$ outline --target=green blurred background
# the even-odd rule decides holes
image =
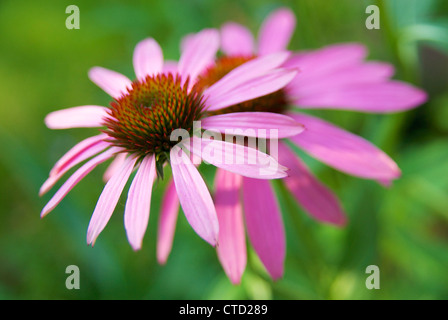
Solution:
[[[90,1],[22,1],[0,0],[0,299],[448,299],[448,2],[443,0],[361,1],[350,0],[242,1],[238,0]],[[247,268],[241,286],[232,286],[221,268],[214,249],[198,237],[180,213],[171,257],[165,266],[158,266],[155,256],[158,210],[165,182],[159,182],[154,191],[150,223],[141,252],[134,252],[127,242],[123,224],[124,198],[120,201],[115,214],[93,248],[87,246],[85,238],[88,223],[103,185],[102,176],[106,163],[91,173],[74,189],[49,216],[40,220],[40,211],[56,189],[40,199],[37,192],[56,160],[74,144],[96,132],[92,129],[48,130],[42,122],[46,114],[57,109],[87,104],[107,105],[110,98],[87,78],[87,70],[96,65],[120,71],[133,79],[132,52],[137,42],[147,37],[153,37],[162,45],[166,59],[178,59],[181,36],[208,27],[217,27],[230,20],[245,24],[255,33],[270,11],[281,6],[291,7],[297,17],[297,28],[290,46],[292,50],[315,48],[339,42],[362,42],[370,49],[369,59],[391,62],[397,67],[396,79],[408,81],[424,88],[430,95],[429,102],[417,109],[400,114],[376,115],[336,111],[320,111],[314,113],[372,141],[397,161],[404,175],[387,190],[374,182],[351,177],[331,169],[304,155],[306,161],[313,170],[340,198],[349,218],[347,227],[340,229],[317,223],[306,215],[278,182],[274,183],[280,197],[287,234],[287,255],[284,278],[276,282],[271,281],[250,248]],[[366,6],[377,4],[381,10],[381,30],[366,30]],[[381,272],[381,290],[368,290],[365,285],[367,265],[378,265]],[[79,266],[81,274],[81,290],[67,290],[65,268],[73,264]],[[73,3],[80,8],[80,30],[67,30],[65,8]],[[203,171],[207,181],[211,182],[213,169],[204,166]]]

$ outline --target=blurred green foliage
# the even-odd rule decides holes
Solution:
[[[448,6],[445,0],[354,0],[241,1],[237,0],[91,1],[23,1],[1,0],[0,5],[0,178],[0,299],[448,299]],[[387,189],[373,182],[351,177],[331,169],[304,155],[306,161],[316,174],[340,197],[349,217],[348,227],[340,229],[316,223],[302,211],[280,182],[274,182],[283,211],[287,235],[287,256],[284,279],[274,282],[270,280],[256,256],[250,248],[247,268],[241,286],[232,286],[219,265],[215,250],[198,237],[180,213],[172,253],[165,267],[157,265],[155,255],[158,211],[165,182],[159,182],[154,189],[150,222],[142,251],[134,252],[127,242],[123,224],[124,198],[120,201],[116,211],[94,248],[87,247],[85,240],[86,229],[97,199],[103,187],[102,176],[105,164],[85,178],[47,218],[40,220],[39,213],[52,194],[39,198],[38,190],[55,161],[72,145],[96,131],[89,129],[51,131],[44,126],[43,119],[48,112],[63,108],[87,104],[108,105],[108,96],[87,79],[87,70],[97,64],[133,77],[132,52],[136,43],[146,37],[153,37],[162,45],[166,59],[178,59],[180,38],[185,34],[209,27],[219,28],[222,23],[231,20],[246,24],[255,34],[269,11],[281,6],[289,6],[297,14],[297,28],[290,46],[292,50],[316,48],[338,42],[360,42],[369,47],[371,59],[392,62],[397,68],[396,78],[422,86],[430,95],[429,102],[417,109],[402,114],[376,115],[336,111],[318,111],[314,113],[372,141],[395,159],[403,171],[402,177]],[[365,29],[366,6],[374,3],[381,8],[381,30]],[[66,267],[73,263],[81,269],[81,290],[65,289]],[[365,286],[367,265],[379,265],[381,272],[381,290],[368,290]],[[65,8],[73,3],[80,8],[80,30],[67,30]],[[213,170],[205,166],[203,172],[207,182],[211,181]]]

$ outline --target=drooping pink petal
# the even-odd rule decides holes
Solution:
[[[59,159],[51,170],[49,175],[55,175],[70,163],[75,157],[79,156],[79,154],[83,153],[88,149],[102,141],[109,136],[105,134],[101,134],[94,136],[90,137],[80,142],[73,147],[63,156]]]
[[[404,82],[394,81],[379,83],[363,83],[350,85],[346,87],[331,89],[307,96],[297,98],[295,103],[302,108],[316,108],[335,109],[354,110],[366,112],[383,113],[402,111],[419,106],[427,100],[427,96],[424,91]]]
[[[244,207],[246,226],[250,241],[260,259],[273,279],[276,280],[283,276],[285,255],[286,255],[286,244],[284,228],[282,219],[275,196],[271,187],[269,181],[243,178],[243,189]]]
[[[178,71],[182,76],[184,82],[188,76],[190,78],[190,82],[194,82],[197,76],[208,66],[213,63],[216,54],[219,48],[219,34],[217,30],[213,29],[204,29],[204,30],[193,36],[186,43],[178,64]]]
[[[295,28],[296,22],[294,13],[290,10],[285,8],[281,8],[269,15],[263,23],[260,29],[258,54],[263,55],[284,50],[287,48]]]
[[[106,184],[97,203],[89,224],[87,234],[87,243],[93,246],[97,238],[108,222],[112,214],[121,195],[122,191],[128,180],[137,159],[130,155],[120,169]]]
[[[365,46],[355,43],[346,43],[342,44],[337,44],[325,47],[321,49],[310,51],[301,52],[292,56],[282,67],[295,67],[301,69],[300,77],[307,81],[305,79],[317,78],[335,71],[341,69],[355,65],[359,65],[367,55],[367,50]]]
[[[103,151],[110,146],[110,143],[103,141],[99,141],[78,153],[69,158],[60,165],[58,166],[56,171],[53,169],[50,173],[49,177],[40,188],[39,195],[42,195],[49,191],[60,178],[73,167],[85,160]]]
[[[127,154],[125,153],[120,153],[116,155],[116,156],[108,167],[104,173],[103,177],[103,181],[107,183],[110,179],[120,168],[123,164],[126,158]]]
[[[287,177],[283,180],[286,186],[306,211],[319,221],[343,226],[346,222],[346,216],[338,200],[332,192],[315,178],[300,158],[295,154],[284,144],[279,142],[279,161],[290,169]]]
[[[274,92],[284,87],[297,75],[297,71],[293,69],[277,69],[247,82],[243,83],[224,94],[210,95],[206,101],[208,111],[214,111],[236,104],[266,95]]]
[[[308,115],[290,112],[288,115],[304,124],[306,129],[303,133],[290,139],[301,148],[314,157],[327,164],[337,169],[346,173],[368,179],[383,180],[397,179],[400,175],[400,170],[393,160],[370,142],[320,119]]]
[[[271,130],[276,130],[275,138],[284,138],[300,134],[304,129],[303,125],[298,123],[290,117],[280,114],[265,112],[236,112],[234,113],[210,116],[201,120],[201,128],[222,133],[231,132],[235,132],[239,130],[244,132],[243,136],[259,137],[258,133],[262,130],[266,133],[263,137],[269,139]]]
[[[108,115],[107,108],[99,106],[95,106],[82,106],[64,109],[52,112],[48,114],[45,118],[45,123],[49,129],[66,129],[71,128],[94,127],[99,127],[103,126],[103,119]]]
[[[157,259],[160,264],[165,264],[171,251],[172,247],[179,208],[179,201],[173,180],[171,180],[168,185],[163,198],[161,208],[159,222],[158,227],[157,250]]]
[[[215,203],[220,229],[217,250],[218,257],[225,272],[233,284],[239,284],[246,265],[247,259],[244,221],[241,202],[239,197],[240,189],[242,185],[242,176],[234,174],[218,168],[216,172],[215,181]]]
[[[387,81],[394,74],[394,67],[390,64],[378,62],[368,62],[360,64],[356,64],[332,71],[324,75],[313,77],[307,73],[303,73],[292,80],[288,85],[287,90],[290,96],[297,97],[299,102],[301,97],[309,96],[313,94],[319,95],[328,90],[334,90],[337,88],[343,90],[348,86],[363,83],[378,83]]]
[[[189,141],[185,141],[184,146],[194,154],[217,167],[247,177],[259,179],[275,179],[287,177],[286,168],[279,164],[277,160],[273,157],[254,148],[251,148],[230,142],[193,137]]]
[[[283,64],[290,55],[290,52],[280,52],[255,58],[247,62],[232,70],[218,81],[204,91],[204,96],[215,96],[215,97],[229,94],[232,90],[249,81],[266,74]]]
[[[226,55],[233,56],[249,56],[253,55],[255,50],[254,39],[252,33],[245,27],[239,24],[232,22],[230,22],[223,25],[221,29],[221,49]]]
[[[198,235],[213,246],[217,244],[219,228],[215,207],[209,191],[204,181],[196,168],[191,161],[188,155],[176,146],[170,150],[170,159],[175,186],[182,208],[189,223]]]
[[[125,208],[124,222],[128,240],[134,250],[138,250],[141,248],[144,235],[149,221],[152,187],[156,175],[155,156],[154,154],[152,155],[148,155],[143,159],[132,183],[129,190]]]
[[[93,82],[107,93],[112,97],[116,99],[120,98],[124,94],[128,92],[127,88],[130,88],[132,83],[128,78],[120,73],[105,68],[99,67],[94,67],[89,70],[88,76],[92,82]]]
[[[77,170],[62,186],[55,194],[52,198],[43,209],[41,213],[41,217],[43,217],[53,210],[68,193],[71,189],[89,173],[98,165],[103,162],[112,157],[115,153],[120,150],[117,148],[111,148],[101,154],[90,160]]]
[[[138,43],[134,51],[133,58],[133,63],[135,72],[137,79],[141,81],[145,79],[147,75],[151,76],[159,73],[162,71],[163,63],[163,53],[158,43],[152,38],[148,38]]]

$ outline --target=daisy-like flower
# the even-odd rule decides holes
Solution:
[[[376,180],[385,185],[400,176],[400,170],[392,159],[368,141],[323,120],[297,111],[303,109],[340,109],[376,113],[396,112],[413,108],[425,102],[426,94],[421,90],[406,83],[390,79],[395,68],[385,63],[364,61],[367,51],[363,45],[350,43],[333,45],[317,50],[296,53],[282,66],[299,68],[300,72],[287,86],[266,96],[217,110],[208,109],[224,116],[229,112],[251,111],[255,112],[266,111],[288,115],[304,125],[306,129],[302,134],[292,137],[290,141],[313,157],[334,168],[354,176]],[[218,254],[221,263],[232,283],[239,283],[246,265],[246,251],[245,226],[252,245],[271,277],[276,280],[282,276],[286,249],[284,230],[282,219],[275,195],[268,181],[255,180],[218,169],[215,179],[216,190],[215,199],[220,228]],[[202,87],[208,87],[242,64],[266,55],[285,51],[295,28],[295,16],[289,9],[283,8],[272,13],[262,24],[257,43],[249,30],[243,26],[232,22],[225,24],[221,30],[223,56],[218,59],[215,65],[202,74],[198,82]],[[320,221],[336,225],[344,225],[346,221],[345,215],[337,198],[328,188],[316,179],[303,162],[286,144],[279,142],[279,161],[289,168],[288,177],[283,180],[287,188],[310,215]],[[242,188],[242,202],[239,194]]]
[[[101,134],[86,139],[74,146],[58,161],[40,191],[43,195],[69,170],[82,162],[87,161],[71,175],[42,210],[42,217],[55,208],[71,189],[99,164],[111,158],[115,158],[105,175],[107,182],[98,201],[88,226],[87,243],[93,245],[101,231],[105,228],[134,169],[138,169],[129,189],[125,207],[124,222],[129,242],[135,250],[140,249],[149,218],[152,186],[157,176],[163,175],[163,168],[167,163],[171,167],[174,184],[170,186],[162,208],[161,233],[171,232],[164,227],[165,212],[172,212],[180,202],[187,219],[198,235],[212,245],[217,245],[219,226],[214,203],[207,187],[191,158],[184,150],[191,149],[192,153],[217,166],[241,175],[262,179],[274,179],[286,176],[285,169],[272,157],[257,150],[223,141],[212,141],[195,137],[185,140],[193,144],[172,139],[172,134],[176,129],[191,135],[195,121],[206,121],[209,128],[221,123],[219,117],[207,117],[208,108],[219,109],[279,90],[295,77],[296,71],[277,67],[287,60],[288,54],[277,54],[266,56],[243,65],[205,90],[199,89],[195,85],[198,75],[213,62],[219,46],[219,31],[207,29],[191,37],[188,45],[184,47],[178,64],[164,64],[162,50],[155,40],[147,39],[137,44],[132,58],[137,80],[132,82],[125,75],[99,67],[91,68],[89,78],[113,98],[109,108],[98,106],[82,106],[51,112],[44,121],[50,129],[61,129],[83,127],[102,127]],[[229,128],[241,129],[262,127],[266,129],[277,129],[279,137],[295,135],[304,128],[287,116],[262,113],[256,115],[256,124],[246,123],[247,113],[235,113]],[[222,152],[223,156],[241,157],[246,161],[249,154],[256,155],[255,162],[229,163],[202,152],[213,143],[214,151]]]

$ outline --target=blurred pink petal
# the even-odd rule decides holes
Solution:
[[[215,208],[209,191],[204,181],[198,171],[189,158],[183,151],[179,153],[180,149],[175,147],[170,150],[170,155],[173,178],[182,208],[189,223],[198,235],[213,246],[217,244],[219,227]]]
[[[99,106],[79,106],[60,110],[49,113],[45,118],[45,123],[49,129],[66,129],[70,128],[93,127],[99,127],[103,126],[103,119],[108,115],[107,108]]]
[[[53,210],[68,193],[75,185],[79,182],[98,165],[113,156],[119,149],[117,148],[111,148],[101,154],[90,160],[77,170],[62,186],[55,194],[43,209],[41,213],[41,217],[43,217]]]
[[[152,189],[153,183],[156,176],[155,155],[147,155],[142,161],[138,170],[134,178],[129,190],[125,208],[124,222],[128,240],[134,250],[138,250],[142,247],[143,238],[147,228],[149,219]]]
[[[165,61],[162,69],[162,73],[167,74],[171,73],[176,75],[178,67],[177,61],[173,61],[167,60],[169,61]]]
[[[284,67],[295,67],[301,69],[300,77],[307,77],[308,79],[320,77],[322,76],[341,69],[362,63],[367,54],[367,50],[365,46],[355,43],[346,43],[327,46],[321,49],[310,51],[299,52],[291,57],[284,65]]]
[[[293,153],[284,143],[279,143],[279,160],[289,169],[288,173],[288,177],[283,180],[285,184],[290,191],[296,198],[306,211],[319,221],[325,222],[337,225],[345,225],[346,221],[346,217],[344,212],[340,205],[339,201],[331,191],[314,177],[306,166],[295,153]]]
[[[221,48],[223,52],[227,55],[242,56],[250,56],[254,53],[255,49],[254,39],[252,33],[245,27],[239,24],[232,22],[230,22],[223,25],[221,29]]]
[[[215,96],[211,96],[209,95],[206,101],[208,107],[207,110],[212,111],[218,110],[235,104],[269,94],[281,89],[285,86],[297,75],[297,71],[292,69],[276,69],[242,84],[225,94],[219,94]]]
[[[240,189],[242,182],[242,176],[234,174],[218,168],[216,172],[215,181],[215,203],[220,229],[217,250],[218,257],[225,272],[233,284],[239,284],[243,273],[245,269],[247,260],[245,232],[242,208],[241,202],[239,197]]]
[[[93,246],[97,238],[108,222],[115,209],[117,203],[133,169],[137,159],[130,155],[120,169],[106,184],[97,203],[89,224],[87,235],[87,243]]]
[[[172,247],[179,208],[179,201],[173,180],[170,180],[164,194],[162,202],[159,220],[158,230],[157,247],[157,259],[160,264],[165,264],[171,251]]]
[[[301,148],[316,158],[330,166],[347,173],[367,179],[384,180],[396,179],[401,175],[400,170],[394,161],[378,148],[366,140],[322,120],[308,115],[290,112],[288,114],[297,121],[303,123],[306,129],[303,133],[290,139]]]
[[[340,89],[336,88],[334,90],[330,88],[317,94],[299,98],[294,102],[302,108],[323,108],[353,110],[367,112],[384,113],[402,111],[419,106],[427,100],[427,96],[424,91],[406,83],[397,81],[389,81],[382,83],[366,83],[354,84]]]
[[[142,81],[148,76],[152,76],[157,74],[162,71],[163,63],[163,53],[158,43],[154,39],[148,38],[138,43],[134,51],[133,59],[134,69],[138,80]]]
[[[57,171],[53,169],[50,173],[49,177],[40,188],[39,195],[42,195],[49,191],[60,178],[73,167],[85,160],[103,151],[110,146],[110,143],[103,141],[98,141],[78,153],[74,153],[72,157],[68,158],[62,163],[57,167]]]
[[[296,22],[295,15],[291,10],[284,8],[277,10],[269,15],[262,24],[259,35],[259,45],[258,54],[263,55],[285,50],[289,43],[295,28]]]
[[[88,76],[92,82],[93,82],[111,96],[112,98],[117,99],[121,97],[124,94],[128,92],[128,88],[130,88],[132,83],[127,77],[119,73],[105,68],[99,67],[94,67],[89,70]]]
[[[266,134],[262,138],[270,138],[270,130],[276,130],[275,138],[284,138],[297,135],[303,131],[304,127],[291,118],[281,114],[266,112],[236,112],[225,114],[212,116],[204,118],[201,122],[202,128],[207,130],[219,132],[223,134],[231,131],[241,130],[244,132],[242,135],[254,137],[259,137],[258,133],[262,131]]]
[[[300,98],[308,96],[324,94],[328,90],[344,90],[351,85],[354,85],[362,83],[378,83],[386,81],[393,75],[394,69],[392,65],[386,63],[376,62],[368,62],[361,64],[356,64],[332,71],[324,76],[316,77],[312,77],[312,75],[306,74],[299,75],[288,85],[287,90],[290,96],[297,97],[297,100],[300,104]]]
[[[187,149],[205,161],[212,164],[217,167],[244,176],[259,179],[275,179],[287,177],[286,168],[281,166],[275,158],[267,154],[252,148],[230,142],[216,140],[202,139],[195,137],[191,138],[192,143],[187,142],[184,144]]]
[[[271,277],[276,280],[283,276],[285,255],[286,255],[286,241],[283,223],[274,192],[271,188],[269,181],[243,178],[243,192],[246,227],[250,241],[260,259],[266,268]]]
[[[212,63],[219,48],[219,34],[217,30],[213,29],[205,29],[192,37],[186,44],[179,61],[178,67],[178,71],[182,76],[184,82],[188,76],[190,78],[190,82],[194,82],[196,78],[206,67]]]
[[[286,61],[286,59],[291,55],[287,52],[282,52],[255,58],[234,69],[227,74],[214,84],[205,90],[204,91],[204,96],[215,97],[225,96],[232,92],[236,88],[247,82],[272,71]]]

